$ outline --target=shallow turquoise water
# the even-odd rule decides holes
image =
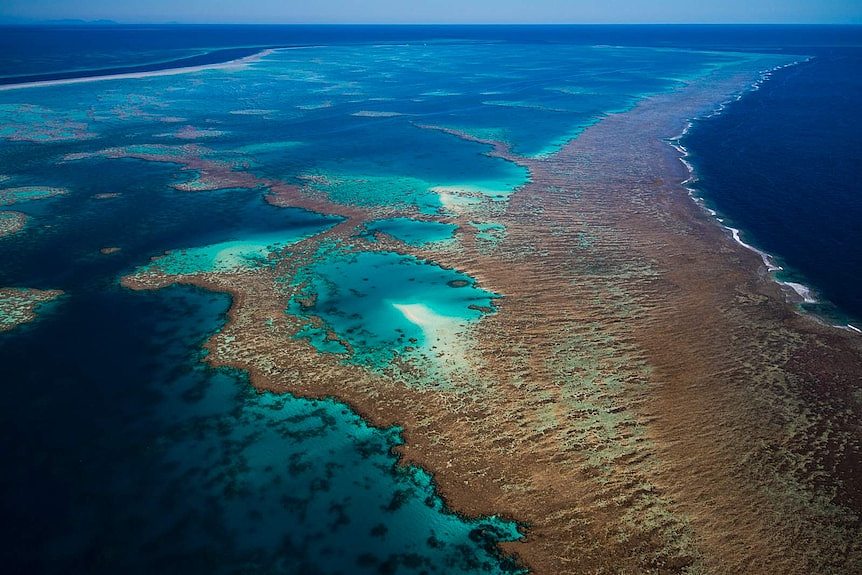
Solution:
[[[274,265],[278,261],[274,256],[292,244],[323,231],[333,224],[313,226],[307,225],[297,226],[287,230],[262,233],[253,233],[234,240],[229,240],[206,245],[173,250],[162,256],[158,256],[150,263],[138,270],[137,274],[156,272],[167,275],[186,275],[217,272],[221,273],[245,270]]]
[[[429,221],[424,221],[408,218],[391,218],[369,222],[365,228],[370,232],[381,232],[407,244],[416,246],[443,241],[451,240],[457,227],[453,224]]]
[[[506,232],[506,226],[497,222],[470,222],[470,225],[476,229],[476,238],[484,242],[491,244],[496,244],[500,242],[505,238]]]
[[[80,151],[128,144],[147,151],[157,144],[193,143],[222,155],[243,156],[251,161],[253,173],[315,185],[339,201],[377,206],[411,205],[428,214],[442,208],[434,188],[468,188],[500,199],[527,180],[524,169],[484,155],[486,146],[456,141],[453,136],[420,129],[419,125],[445,126],[509,141],[521,153],[536,155],[551,153],[569,138],[607,113],[631,107],[640,97],[677,87],[712,68],[740,60],[738,55],[653,49],[574,46],[501,45],[457,43],[423,46],[335,46],[278,52],[242,71],[211,70],[195,74],[7,92],[0,96],[0,115],[16,122],[16,132],[0,132],[0,137],[12,138],[30,124],[44,125],[40,130]],[[199,136],[178,142],[164,137],[185,131]]]
[[[240,372],[210,369],[202,363],[201,340],[223,323],[230,298],[189,288],[171,287],[155,293],[135,293],[112,287],[73,296],[39,322],[14,334],[0,334],[0,358],[36,354],[46,341],[61,342],[46,361],[30,364],[4,396],[9,402],[30,408],[17,419],[39,446],[36,451],[10,452],[0,486],[35,485],[40,489],[16,489],[17,498],[4,502],[4,517],[20,527],[6,537],[30,552],[16,555],[13,572],[61,572],[114,573],[358,573],[514,573],[518,568],[492,551],[495,542],[520,537],[515,524],[498,518],[466,519],[445,511],[428,474],[414,467],[399,467],[391,449],[402,441],[398,429],[372,429],[343,404],[255,392]],[[51,517],[34,532],[33,517]]]
[[[19,187],[0,188],[0,206],[7,206],[14,205],[19,203],[46,199],[65,194],[65,190],[43,186],[25,186]]]
[[[319,318],[324,325],[306,329],[300,336],[306,338],[320,351],[346,353],[349,361],[376,369],[384,369],[397,357],[412,353],[421,355],[422,364],[430,360],[439,352],[449,353],[469,324],[479,320],[483,314],[493,311],[495,295],[478,287],[469,276],[412,257],[389,252],[370,252],[348,253],[335,250],[322,254],[320,260],[300,272],[296,282],[309,282],[300,297],[294,297],[289,303],[288,312],[299,317]],[[326,339],[327,330],[333,331],[342,345],[336,345]],[[310,295],[315,297],[311,305],[302,305]]]
[[[500,572],[499,559],[472,545],[471,540],[511,540],[520,536],[514,524],[494,518],[469,522],[444,511],[429,475],[416,467],[398,467],[390,450],[401,442],[398,429],[380,430],[369,427],[344,405],[331,401],[309,401],[286,396],[252,392],[241,378],[238,384],[229,372],[218,372],[202,384],[194,379],[175,390],[162,410],[176,421],[171,426],[176,436],[160,447],[165,466],[176,476],[219,503],[215,507],[239,553],[279,549],[279,553],[262,555],[285,572],[336,572],[352,564],[351,572],[377,572],[386,565],[397,571],[455,573]]]

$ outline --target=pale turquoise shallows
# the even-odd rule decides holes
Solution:
[[[283,249],[290,245],[323,231],[325,227],[301,227],[288,230],[263,233],[246,236],[240,239],[232,240],[206,245],[174,250],[156,258],[148,264],[139,268],[136,275],[144,275],[150,273],[161,273],[167,275],[190,275],[204,273],[225,273],[258,268],[273,264],[277,261],[274,256]]]
[[[457,225],[448,223],[417,220],[404,217],[371,221],[365,226],[370,233],[381,232],[407,244],[415,246],[451,240],[457,228]]]
[[[332,251],[323,255],[318,262],[301,271],[296,284],[306,283],[303,293],[289,302],[288,312],[293,315],[317,320],[323,323],[307,327],[298,336],[308,339],[319,351],[347,353],[348,361],[377,369],[385,369],[398,356],[406,356],[425,363],[445,352],[455,362],[460,339],[469,325],[493,310],[496,295],[477,287],[470,276],[419,259],[390,252],[372,252],[348,253]],[[339,341],[335,342],[326,333],[331,332]]]

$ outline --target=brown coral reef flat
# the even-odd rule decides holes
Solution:
[[[27,220],[26,214],[20,212],[10,211],[0,211],[0,238],[5,236],[14,234],[20,231],[25,227]]]
[[[477,239],[469,213],[448,218],[459,225],[458,242],[426,252],[385,240],[367,248],[405,251],[466,272],[484,288],[502,294],[497,310],[471,328],[471,371],[453,374],[455,386],[411,385],[404,378],[375,373],[316,351],[295,336],[301,321],[284,313],[291,286],[282,281],[326,240],[349,237],[370,214],[330,204],[310,191],[256,180],[245,186],[271,185],[274,203],[303,206],[346,217],[343,223],[289,248],[291,254],[274,267],[202,276],[125,278],[131,288],[152,288],[179,280],[234,294],[228,325],[209,342],[211,362],[248,369],[257,388],[344,400],[375,425],[404,428],[403,459],[431,471],[449,507],[467,515],[502,515],[524,524],[525,538],[503,546],[534,573],[862,573],[862,483],[860,474],[862,446],[862,338],[796,313],[777,284],[770,280],[759,257],[741,247],[689,197],[681,182],[689,175],[667,140],[681,132],[688,118],[698,117],[757,80],[757,71],[741,69],[735,73],[705,77],[680,90],[646,99],[632,110],[605,118],[551,157],[536,159],[518,158],[502,143],[488,142],[488,153],[528,167],[531,180],[504,203],[487,202],[495,221],[505,224],[507,233],[491,246]],[[229,170],[219,170],[220,186],[234,178]],[[205,172],[213,167],[200,160],[189,168]],[[450,130],[450,136],[482,141]]]
[[[34,321],[37,317],[40,306],[57,299],[64,294],[59,290],[42,290],[30,288],[0,288],[0,332],[9,331],[27,323]]]

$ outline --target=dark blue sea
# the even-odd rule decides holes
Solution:
[[[762,87],[724,109],[721,114],[696,123],[684,141],[697,172],[697,189],[710,205],[726,217],[727,224],[742,230],[745,241],[775,256],[784,270],[777,274],[779,279],[810,286],[818,302],[802,306],[837,323],[858,323],[862,317],[862,183],[862,47],[823,46],[804,49],[813,59],[775,72]]]
[[[24,232],[0,239],[0,285],[64,290],[65,296],[40,310],[38,320],[0,335],[0,456],[5,464],[0,479],[0,559],[5,573],[516,573],[520,567],[496,551],[495,543],[520,537],[517,524],[499,517],[463,518],[448,511],[424,470],[399,466],[392,450],[401,440],[398,429],[372,429],[343,404],[255,393],[243,373],[206,366],[202,342],[225,323],[229,297],[180,286],[137,293],[119,286],[118,278],[167,250],[326,225],[312,213],[277,209],[262,202],[260,191],[177,192],[177,166],[132,158],[58,163],[59,156],[116,144],[147,145],[171,128],[154,124],[146,105],[195,107],[193,98],[168,101],[165,90],[131,99],[119,89],[105,91],[93,116],[124,107],[140,115],[87,139],[65,140],[65,127],[87,119],[48,111],[90,97],[89,87],[40,94],[40,106],[0,109],[10,119],[0,129],[0,171],[25,185],[72,186],[72,194],[14,205],[32,218]],[[595,46],[655,47],[796,55],[809,61],[774,72],[770,80],[714,116],[697,122],[684,140],[698,175],[697,192],[751,243],[775,256],[784,268],[780,278],[810,286],[818,297],[811,310],[844,324],[862,319],[862,242],[859,235],[862,218],[862,30],[858,27],[671,26],[393,27],[70,26],[0,28],[0,84],[110,72],[135,72],[232,60],[266,47],[327,46],[354,57],[363,45],[442,44],[445,55],[491,55],[476,67],[505,68],[505,58],[490,63],[494,45],[535,58]],[[350,109],[351,132],[343,129],[346,120],[327,111],[349,105],[351,82],[341,82],[344,101],[327,94],[295,114],[290,137],[272,133],[280,125],[213,103],[209,115],[221,114],[225,135],[210,144],[218,153],[235,154],[253,142],[269,142],[263,160],[292,149],[289,160],[261,162],[275,176],[318,170],[350,181],[351,174],[373,170],[389,178],[452,186],[462,178],[488,186],[514,187],[522,175],[441,139],[391,121],[360,146],[358,140],[398,96],[409,114],[426,113],[484,131],[503,124],[516,147],[538,154],[608,110],[630,106],[638,96],[673,87],[657,83],[644,61],[644,51],[615,53],[619,69],[636,56],[624,86],[585,79],[602,97],[587,110],[564,110],[566,98],[533,83],[562,87],[549,65],[535,83],[513,73],[484,98],[510,99],[484,108],[468,99],[466,81],[453,77],[446,86],[410,76],[429,99],[412,103],[398,85],[386,102]],[[679,75],[693,73],[704,56],[666,56],[660,66]],[[268,106],[232,83],[226,88],[254,113]],[[14,139],[28,122],[40,126],[40,141]],[[423,157],[409,157],[403,136],[422,139]],[[572,123],[549,141],[542,140],[562,116]],[[438,209],[425,190],[414,198],[420,208]],[[456,111],[432,98],[462,98]],[[350,201],[362,188],[333,189]],[[324,145],[339,162],[319,163]],[[124,248],[109,257],[98,253],[106,245]],[[372,164],[371,153],[388,158],[382,165]],[[120,194],[113,199],[95,200],[98,194]],[[299,71],[302,61],[281,62]],[[392,67],[384,60],[363,65]]]

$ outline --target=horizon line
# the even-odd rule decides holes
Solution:
[[[109,19],[82,20],[76,18],[43,20],[4,20],[0,17],[0,25],[5,26],[174,26],[344,26],[449,26],[453,27],[476,26],[497,26],[501,27],[514,26],[685,26],[834,26],[862,27],[862,22],[690,22],[191,22],[169,21],[117,21]]]
[[[701,22],[697,21],[685,22],[227,22],[184,22],[175,20],[155,21],[120,21],[107,18],[97,18],[89,20],[81,18],[26,19],[13,17],[9,19],[0,18],[0,25],[27,26],[862,26],[862,21],[846,22]]]

